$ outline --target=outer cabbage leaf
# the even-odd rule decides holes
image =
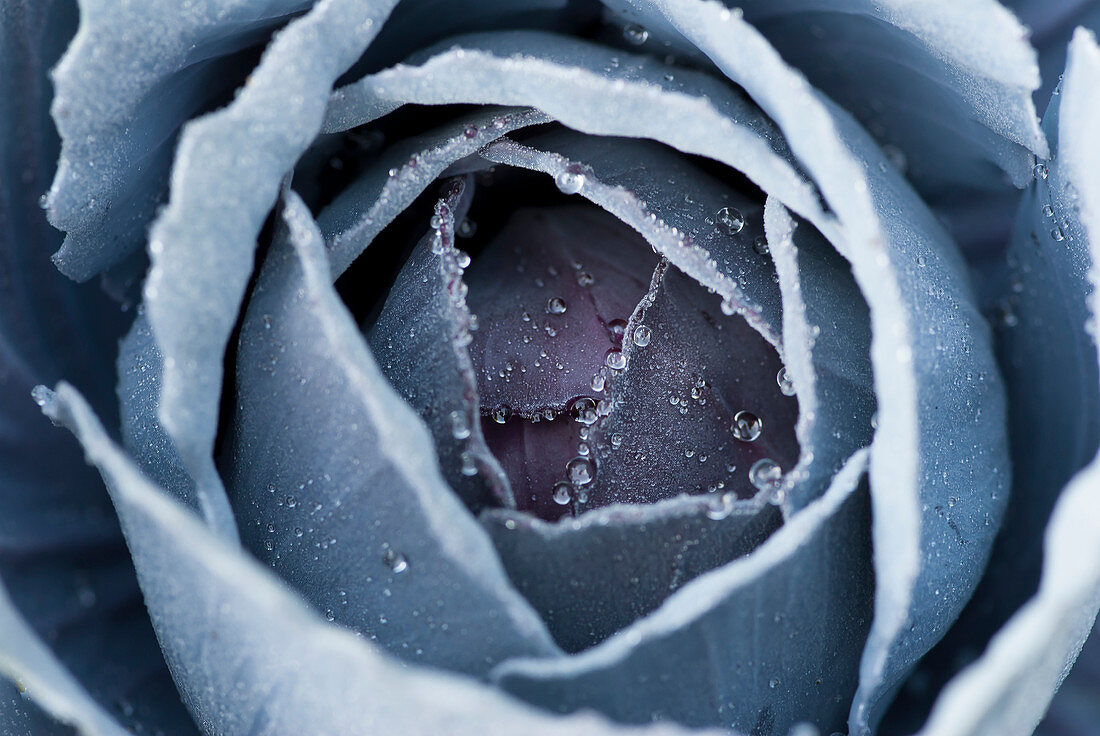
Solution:
[[[275,27],[309,7],[314,0],[289,0],[212,2],[208,0],[190,3],[183,13],[177,0],[156,0],[134,4],[100,0],[80,0],[81,27],[53,74],[56,92],[52,112],[64,145],[47,201],[51,223],[68,234],[54,261],[64,273],[83,282],[145,244],[146,230],[164,196],[179,128],[193,115],[242,81],[249,68],[239,51],[265,41]]]
[[[188,123],[180,139],[173,170],[171,198],[151,229],[149,246],[152,264],[144,289],[147,317],[163,360],[158,417],[195,484],[200,498],[224,492],[212,458],[222,380],[222,359],[250,276],[257,234],[277,198],[280,182],[319,131],[324,102],[334,80],[351,65],[373,37],[396,0],[383,0],[366,4],[352,0],[321,0],[310,12],[294,21],[268,46],[260,63],[230,106]],[[220,532],[231,537],[236,530],[219,525]]]
[[[419,137],[403,141],[384,151],[377,163],[369,168],[320,213],[318,221],[325,238],[334,278],[342,274],[384,228],[405,209],[451,165],[504,135],[518,129],[547,122],[551,119],[537,110],[504,108],[480,111]],[[386,112],[400,105],[385,103]],[[371,203],[364,211],[363,203]]]
[[[52,716],[62,722],[75,725],[84,736],[124,736],[127,732],[99,706],[56,658],[49,648],[25,622],[0,586],[0,672],[16,680],[18,690],[24,690]],[[10,698],[20,697],[11,692],[9,682],[0,681],[0,714],[4,734],[28,734],[62,733],[62,728],[30,703],[19,706]]]
[[[112,361],[114,344],[123,329],[120,312],[98,289],[77,285],[57,272],[48,255],[59,244],[60,234],[49,226],[37,200],[52,174],[59,144],[48,118],[50,95],[48,73],[75,29],[75,7],[65,2],[0,2],[0,438],[0,582],[4,622],[0,624],[0,669],[23,682],[31,699],[19,705],[5,698],[12,689],[5,679],[0,721],[5,729],[36,731],[45,715],[38,708],[86,729],[121,730],[111,716],[154,730],[193,731],[164,668],[109,501],[94,473],[82,461],[79,445],[50,428],[29,397],[36,382],[74,375],[104,416],[115,416]]]
[[[290,194],[283,216],[285,222],[263,267],[246,312],[237,357],[238,373],[230,487],[246,545],[326,615],[370,637],[402,658],[480,674],[505,657],[522,651],[534,657],[559,654],[538,616],[511,587],[487,537],[440,474],[430,433],[414,412],[386,382],[356,325],[328,282],[328,264],[320,255],[303,264],[302,258],[322,248],[321,235],[301,200]],[[325,287],[318,286],[313,268],[325,268]]]
[[[892,693],[915,662],[942,636],[967,601],[979,579],[1007,499],[1008,454],[1004,434],[1002,385],[992,358],[987,328],[976,307],[959,253],[946,233],[854,120],[811,88],[803,76],[788,67],[764,38],[737,14],[702,0],[661,6],[666,21],[750,94],[781,126],[795,155],[812,175],[843,228],[843,235],[834,234],[828,222],[813,221],[847,259],[872,311],[872,352],[879,417],[870,471],[875,513],[876,617],[863,663],[861,688],[853,708],[851,730],[862,734],[876,725]]]
[[[691,725],[722,725],[761,734],[781,733],[805,720],[828,732],[842,728],[857,678],[859,651],[868,627],[872,593],[867,496],[860,483],[866,464],[866,451],[861,451],[837,474],[826,494],[806,507],[751,554],[694,579],[668,598],[656,611],[597,646],[576,656],[549,661],[513,660],[498,667],[493,676],[503,688],[526,699],[565,711],[594,707],[625,723],[672,720]],[[670,667],[669,651],[682,666]]]
[[[921,736],[1029,734],[1042,716],[1054,692],[1078,654],[1100,609],[1100,549],[1095,542],[1100,510],[1100,465],[1093,433],[1092,460],[1069,480],[1054,504],[1043,538],[1043,559],[1038,591],[1020,608],[990,642],[982,656],[957,676],[940,694]],[[1094,132],[1100,127],[1100,105],[1094,91],[1100,82],[1100,51],[1092,34],[1079,29],[1071,45],[1064,83],[1044,121],[1058,131],[1047,178],[1036,182],[1021,208],[1017,234],[1020,242],[1050,253],[1035,263],[1044,263],[1045,276],[1062,284],[1056,296],[1050,292],[1021,302],[1018,346],[1034,339],[1046,345],[1053,330],[1045,320],[1054,316],[1071,327],[1055,333],[1065,339],[1050,345],[1076,364],[1075,356],[1092,355],[1089,365],[1075,364],[1072,381],[1094,381],[1087,391],[1094,397],[1098,389],[1096,346],[1090,328],[1100,315],[1100,301],[1096,289],[1100,256],[1100,151]],[[1049,399],[1063,402],[1050,409],[1066,411],[1087,426],[1096,427],[1096,401],[1054,394]],[[1079,463],[1088,446],[1083,443],[1056,458],[1050,469],[1061,475]],[[1031,488],[1031,501],[1045,506],[1051,502],[1050,494]],[[1050,235],[1045,207],[1050,207],[1062,239]],[[1017,367],[1021,372],[1046,364],[1029,362]],[[1041,507],[1032,512],[1044,517]]]
[[[810,82],[858,119],[881,143],[894,147],[893,161],[903,167],[921,192],[935,199],[945,197],[945,188],[1002,188],[1004,173],[1020,188],[1029,180],[1033,153],[1045,157],[1048,145],[1039,128],[1030,93],[1040,85],[1036,57],[1019,22],[995,0],[931,1],[750,0],[736,3],[735,11],[758,29],[788,63],[802,71]],[[685,40],[677,31],[684,6],[668,0],[606,0],[606,4],[648,29],[656,44],[667,39],[682,48]],[[685,50],[698,53],[689,42]]]
[[[434,224],[416,246],[395,279],[382,311],[365,335],[380,369],[390,384],[428,425],[446,482],[471,510],[497,504],[514,507],[515,503],[507,476],[487,446],[481,428],[481,407],[473,365],[467,348],[477,324],[466,303],[463,270],[455,243],[455,223],[463,220],[473,194],[472,178],[452,180],[435,208]]]
[[[534,712],[471,680],[399,665],[363,640],[322,620],[299,598],[251,558],[213,532],[192,513],[148,480],[108,437],[86,403],[72,387],[61,383],[55,392],[39,389],[45,412],[77,433],[91,461],[99,466],[114,501],[170,666],[188,705],[206,732],[233,735],[262,731],[269,734],[332,733],[482,734],[488,718],[501,730],[541,736],[566,731],[584,736],[644,734],[671,736],[685,731],[671,725],[632,730],[613,726],[590,714],[564,719]],[[298,254],[311,289],[328,295],[325,301],[336,304],[319,242],[300,240]]]

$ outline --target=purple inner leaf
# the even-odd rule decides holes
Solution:
[[[591,207],[519,208],[467,269],[468,305],[480,322],[469,348],[481,398],[484,436],[512,483],[518,509],[549,520],[616,503],[648,503],[682,494],[714,492],[716,505],[774,490],[779,474],[791,468],[799,456],[794,430],[798,401],[783,394],[776,376],[784,365],[773,347],[740,317],[723,314],[719,298],[658,258],[640,235],[613,216]]]

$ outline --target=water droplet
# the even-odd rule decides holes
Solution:
[[[782,478],[782,470],[776,462],[768,458],[763,458],[758,460],[750,467],[749,474],[750,483],[759,490],[772,489],[776,488],[779,484]]]
[[[1050,233],[1053,240],[1061,242],[1065,237],[1063,229],[1060,227],[1055,227]]]
[[[1041,163],[1037,163],[1033,169],[1033,173],[1036,179],[1043,180],[1047,179],[1048,173],[1048,169],[1045,165]]]
[[[326,609],[324,614],[327,621],[332,622],[336,619],[334,613],[331,609]]]
[[[605,387],[605,379],[603,375],[599,373],[592,376],[591,386],[592,390],[598,392],[602,392]]]
[[[643,324],[635,327],[632,339],[633,343],[639,347],[645,347],[649,345],[651,340],[652,334],[651,328]]]
[[[731,298],[724,298],[721,302],[720,307],[723,314],[727,316],[732,316],[736,311],[736,304]]]
[[[723,207],[716,213],[715,218],[717,226],[722,232],[728,235],[734,235],[740,232],[744,226],[745,220],[743,214],[735,208]]]
[[[1049,217],[1054,217],[1054,208],[1048,204],[1043,206],[1042,211],[1044,216]]]
[[[762,432],[762,420],[751,412],[742,410],[737,413],[734,418],[734,423],[731,430],[735,438],[741,441],[748,442],[752,442],[759,438]]]
[[[472,125],[467,125],[464,130],[464,136],[467,138],[472,138],[476,137],[478,131],[476,126]]]
[[[452,435],[455,440],[462,440],[470,437],[470,430],[461,412],[457,411],[452,411],[450,415],[452,426]]]
[[[774,689],[778,687],[781,681],[777,678],[772,678],[769,682],[769,688]]]
[[[578,284],[583,287],[589,287],[595,283],[595,278],[588,271],[578,271],[576,274],[576,279]]]
[[[766,236],[761,235],[754,238],[753,243],[753,250],[760,255],[768,255],[770,251]]]
[[[571,486],[565,482],[560,482],[555,485],[552,498],[556,504],[564,506],[569,504],[572,499],[572,493]]]
[[[644,44],[649,39],[649,34],[648,30],[641,26],[636,24],[627,24],[623,29],[623,37],[629,43],[635,46]]]
[[[592,398],[586,397],[580,397],[575,399],[570,403],[569,412],[574,421],[588,427],[597,421],[596,403]]]
[[[618,319],[613,319],[608,323],[608,327],[611,341],[617,345],[621,345],[624,337],[627,324],[626,320]]]
[[[478,471],[475,459],[472,453],[468,451],[463,451],[460,456],[461,463],[460,472],[465,476],[472,476],[476,475]]]
[[[591,484],[594,480],[596,469],[591,459],[579,456],[571,459],[567,464],[566,468],[567,476],[571,485],[575,488],[582,488]]]
[[[585,178],[583,174],[573,171],[562,171],[556,175],[555,182],[559,190],[565,194],[575,194],[581,191],[585,183]]]
[[[794,385],[789,375],[787,368],[784,366],[777,372],[777,383],[782,394],[786,396],[792,396],[796,393]]]
[[[459,268],[464,269],[468,267],[471,263],[471,258],[469,254],[463,251],[457,251],[456,256],[456,261]]]
[[[491,412],[491,416],[494,422],[498,424],[505,424],[511,413],[511,408],[505,403],[494,408]]]
[[[408,569],[409,565],[408,561],[405,555],[388,546],[383,553],[382,558],[383,563],[395,574],[400,574],[404,572]]]
[[[567,310],[567,306],[564,300],[560,297],[553,297],[548,300],[546,307],[546,313],[554,315],[559,315],[565,313]]]
[[[622,444],[624,439],[622,433],[614,433],[611,437],[611,445],[613,449],[618,449]]]
[[[625,368],[627,363],[626,356],[618,349],[612,349],[607,352],[605,361],[607,366],[614,370],[621,370]]]

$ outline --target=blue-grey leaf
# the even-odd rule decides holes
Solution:
[[[800,450],[799,464],[784,475],[781,497],[788,515],[800,509],[824,491],[849,454],[871,443],[873,413],[875,408],[870,361],[870,327],[868,310],[846,263],[811,225],[796,222],[779,202],[771,198],[765,203],[764,224],[770,253],[774,261],[783,298],[783,335],[785,371],[800,404],[796,429]]]
[[[666,147],[636,139],[583,135],[566,130],[526,137],[523,146],[503,142],[486,147],[481,155],[490,161],[540,171],[556,178],[569,175],[573,167],[589,176],[578,193],[614,215],[638,231],[656,252],[708,289],[714,290],[724,302],[723,311],[740,315],[769,342],[781,350],[781,299],[773,267],[757,240],[764,236],[761,203],[695,166]]]
[[[831,222],[805,215],[849,261],[872,314],[872,353],[879,418],[871,462],[877,594],[876,614],[861,670],[861,687],[853,707],[851,729],[860,735],[874,728],[899,681],[954,621],[979,580],[1007,499],[1008,454],[1003,421],[1004,401],[986,325],[976,307],[957,248],[939,224],[853,118],[814,90],[803,76],[785,64],[763,36],[739,16],[713,3],[692,0],[663,7],[679,32],[737,83],[780,125],[793,152],[810,173],[844,230],[836,233]],[[780,193],[768,192],[787,205]]]
[[[378,161],[343,191],[319,216],[318,220],[325,237],[334,277],[342,274],[383,229],[406,208],[452,164],[513,130],[550,121],[544,113],[529,109],[489,109],[464,117],[423,136],[404,140],[384,151]],[[399,106],[395,103],[386,105],[387,112]]]
[[[486,511],[481,517],[514,584],[541,614],[554,637],[566,651],[577,652],[599,642],[656,609],[670,594],[701,574],[752,551],[782,524],[778,507],[765,502],[715,505],[710,497],[687,497],[647,504],[608,506],[551,524],[526,514],[500,510]]]
[[[1095,340],[1088,326],[1091,292],[1089,239],[1078,216],[1081,204],[1067,168],[1067,157],[1060,153],[1060,94],[1053,95],[1042,124],[1051,141],[1052,158],[1038,163],[1034,182],[1021,199],[1005,260],[995,275],[1000,287],[992,312],[1000,361],[1010,402],[1009,422],[1013,461],[1013,488],[1002,529],[992,552],[988,569],[972,600],[953,630],[923,666],[923,676],[932,683],[929,701],[937,686],[978,655],[993,635],[1038,588],[1042,562],[1043,533],[1058,496],[1072,477],[1093,459],[1100,444],[1100,370],[1097,365]]]
[[[742,171],[766,191],[783,192],[786,204],[804,216],[822,212],[815,188],[800,175],[797,165],[790,161],[786,141],[767,117],[743,96],[707,73],[671,68],[648,57],[617,52],[582,40],[538,32],[516,31],[503,34],[477,34],[449,40],[445,47],[434,47],[416,55],[427,60],[418,66],[402,65],[368,76],[333,93],[326,115],[325,131],[344,130],[370,121],[404,103],[433,104],[475,103],[531,105],[572,128],[589,134],[655,138],[683,151],[702,154],[714,147],[730,165]],[[608,114],[608,100],[614,100],[613,114]]]
[[[416,246],[395,279],[379,316],[365,334],[380,370],[396,392],[414,409],[430,430],[443,476],[449,485],[471,510],[490,505],[515,506],[511,488],[502,468],[487,447],[481,429],[481,411],[476,378],[467,346],[472,342],[473,322],[467,302],[459,251],[455,248],[455,222],[463,219],[474,193],[472,178],[452,180],[436,207],[432,226]]]
[[[233,511],[224,492],[219,488],[207,488],[201,496],[191,476],[182,465],[173,443],[159,421],[157,414],[163,368],[163,360],[157,347],[143,310],[138,313],[129,332],[120,344],[117,365],[119,380],[117,391],[120,405],[121,437],[124,447],[140,466],[144,474],[183,503],[199,513],[216,529],[235,530]]]
[[[0,677],[0,724],[3,724],[2,736],[72,736],[76,731],[71,727],[53,718],[41,708],[17,686],[9,680]]]
[[[1050,99],[1053,91],[1059,83],[1066,63],[1067,48],[1075,28],[1080,26],[1095,31],[1100,30],[1100,4],[1095,0],[1005,0],[1004,4],[1014,12],[1028,29],[1030,43],[1037,50],[1042,83],[1032,96],[1041,111]]]
[[[1100,722],[1100,701],[1096,698],[1100,690],[1100,634],[1094,624],[1092,633],[1082,649],[1076,662],[1051,702],[1049,710],[1036,730],[1036,736],[1091,736],[1096,724]]]
[[[237,357],[237,388],[229,481],[245,544],[328,617],[367,635],[402,658],[480,674],[505,657],[522,652],[532,656],[553,656],[558,650],[535,612],[511,587],[485,533],[440,475],[431,434],[413,411],[385,381],[355,323],[333,289],[318,229],[298,197],[289,195],[281,226],[246,310]]]
[[[843,728],[857,680],[859,651],[870,623],[873,590],[867,494],[860,483],[866,466],[867,451],[860,451],[835,478],[826,494],[806,507],[752,553],[701,576],[680,588],[660,608],[597,646],[576,656],[554,660],[515,660],[504,663],[492,675],[504,689],[526,699],[565,712],[592,707],[628,724],[668,719],[695,726],[718,725],[767,736],[784,733],[793,725],[807,720],[827,733]]]
[[[921,736],[985,736],[1032,732],[1091,630],[1100,604],[1100,547],[1096,543],[1097,521],[1100,517],[1100,462],[1093,437],[1092,457],[1058,495],[1043,536],[1043,560],[1038,590],[993,638],[980,658],[960,673],[942,690]],[[1044,121],[1056,129],[1055,157],[1047,163],[1047,178],[1038,180],[1022,205],[1017,234],[1024,245],[1045,250],[1050,256],[1033,261],[1058,285],[1057,290],[1034,296],[1015,329],[1023,333],[1036,332],[1034,345],[1052,344],[1037,332],[1058,330],[1065,340],[1051,346],[1076,363],[1072,377],[1063,371],[1043,375],[1041,381],[1071,381],[1082,387],[1091,375],[1088,395],[1097,395],[1096,345],[1089,335],[1100,313],[1097,264],[1100,260],[1100,152],[1095,132],[1100,126],[1100,101],[1094,93],[1100,81],[1100,51],[1092,32],[1077,30],[1069,51],[1064,83]],[[1095,427],[1096,403],[1078,395],[1073,403],[1054,404],[1050,410],[1068,413],[1082,425]],[[1051,470],[1063,476],[1087,449],[1081,446],[1051,459]],[[1062,229],[1062,239],[1044,238],[1041,229],[1033,241],[1032,232],[1050,220],[1046,207],[1055,213],[1055,226]],[[1044,317],[1058,317],[1055,326],[1039,321]],[[1039,488],[1027,488],[1038,496],[1044,492]],[[1031,370],[1030,360],[1020,370]],[[1049,499],[1038,501],[1049,508]],[[1065,435],[1066,442],[1079,439]]]
[[[234,736],[260,732],[277,736],[319,732],[369,736],[392,733],[426,736],[445,732],[462,736],[482,735],[488,722],[503,732],[547,736],[565,732],[579,736],[679,736],[688,732],[679,727],[658,725],[638,730],[617,726],[589,713],[563,719],[527,708],[471,679],[399,664],[361,638],[325,622],[269,572],[220,536],[146,478],[107,436],[87,404],[71,386],[61,383],[55,392],[39,389],[45,412],[77,433],[91,461],[99,466],[116,505],[145,596],[175,678],[191,710],[206,733]],[[308,264],[313,287],[328,286],[328,272],[318,243]]]
[[[50,427],[29,396],[34,384],[73,375],[105,416],[115,417],[113,354],[124,323],[116,306],[93,286],[79,286],[57,272],[48,257],[60,242],[60,234],[48,225],[37,200],[53,172],[59,143],[47,116],[51,97],[47,73],[76,29],[76,7],[68,2],[11,2],[0,2],[0,226],[0,578],[5,622],[0,623],[0,656],[5,674],[19,676],[36,704],[14,709],[25,715],[39,707],[68,722],[99,723],[103,733],[112,714],[125,718],[121,703],[144,700],[126,724],[167,731],[175,718],[181,734],[191,725],[170,682],[145,612],[110,502],[99,481],[82,460],[79,444]],[[0,730],[21,728],[1,715]]]
[[[772,226],[776,232],[764,237],[756,204],[661,147],[637,140],[587,137],[562,131],[529,138],[525,143],[559,152],[553,154],[504,142],[488,146],[481,155],[492,161],[538,170],[558,178],[574,170],[588,172],[580,194],[623,219],[641,232],[658,253],[723,297],[723,311],[737,312],[782,351],[800,402],[799,437],[805,462],[784,478],[783,507],[795,510],[824,491],[831,477],[850,454],[870,442],[870,417],[874,407],[868,351],[870,339],[867,312],[848,268],[816,231],[807,225],[798,236],[808,249],[798,260],[790,246],[794,224],[778,214]],[[722,208],[732,204],[744,223],[732,239],[713,221]],[[773,238],[783,265],[790,263],[775,286],[776,273],[764,251]],[[780,342],[780,321],[787,336]],[[807,319],[807,300],[812,313]]]
[[[51,223],[69,234],[54,260],[64,273],[83,282],[144,244],[147,226],[163,200],[179,128],[186,120],[242,81],[249,69],[238,51],[265,41],[273,29],[312,5],[313,0],[273,0],[265,3],[204,1],[189,4],[185,13],[175,0],[155,0],[134,5],[103,0],[80,0],[81,29],[54,72],[55,97],[52,112],[63,142],[56,175],[47,198]]]
[[[231,105],[188,124],[181,137],[174,164],[171,199],[151,228],[149,249],[153,264],[145,285],[146,314],[164,363],[158,417],[202,496],[221,493],[221,483],[212,458],[222,381],[222,360],[251,272],[257,235],[278,194],[280,182],[319,131],[324,104],[332,84],[371,40],[396,0],[386,0],[366,5],[352,0],[321,0],[310,12],[291,23],[267,49],[262,60]]]
[[[124,736],[127,732],[100,707],[56,658],[47,646],[27,624],[12,603],[4,589],[0,585],[0,673],[15,680],[20,690],[26,690],[38,706],[58,720],[76,726],[83,736]],[[29,723],[42,722],[44,714],[34,709],[29,713],[23,713],[21,721],[0,723],[6,734],[9,728],[29,728]],[[6,695],[7,683],[0,680],[0,692]],[[0,717],[11,707],[6,703],[0,707]]]
[[[1042,156],[1048,153],[1030,93],[1040,85],[1036,57],[1019,22],[995,0],[983,0],[961,4],[945,0],[926,2],[848,2],[829,0],[748,0],[731,9],[757,28],[789,64],[801,70],[810,82],[855,116],[883,144],[894,147],[894,159],[923,193],[940,198],[946,188],[1003,188],[1005,173],[1021,188],[1030,176],[1032,153]],[[657,39],[694,45],[693,34],[722,32],[704,18],[716,9],[725,10],[719,2],[678,3],[667,0],[604,0],[627,19],[646,28]]]
[[[695,74],[620,54],[603,54],[580,42],[529,33],[462,38],[463,47],[438,54],[420,66],[401,66],[366,78],[334,94],[328,118],[350,123],[381,100],[440,104],[464,102],[535,105],[571,127],[593,134],[650,137],[686,152],[710,156],[743,172],[766,192],[809,221],[848,259],[872,313],[872,352],[879,419],[870,472],[875,515],[877,614],[864,664],[864,686],[853,712],[853,730],[862,731],[879,718],[890,694],[918,658],[940,638],[961,609],[979,579],[1007,497],[1008,459],[1002,391],[985,325],[967,285],[965,268],[949,236],[853,118],[815,92],[802,76],[785,64],[764,38],[738,16],[712,4],[687,3],[679,7],[705,14],[687,30],[702,28],[706,35],[691,38],[720,68],[743,86],[786,132],[786,143],[776,137],[769,121],[726,88],[701,81]],[[814,189],[783,156],[788,145],[817,184],[834,215],[823,212]],[[945,566],[938,550],[951,547]]]

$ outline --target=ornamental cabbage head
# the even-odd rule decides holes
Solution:
[[[1087,648],[1045,722],[1039,723],[1087,638],[1100,604],[1100,404],[1094,267],[1100,257],[1100,47],[1100,6],[1087,2],[788,2],[696,0],[147,0],[0,0],[0,731],[6,734],[534,734],[947,735],[1096,733],[1097,653]]]

